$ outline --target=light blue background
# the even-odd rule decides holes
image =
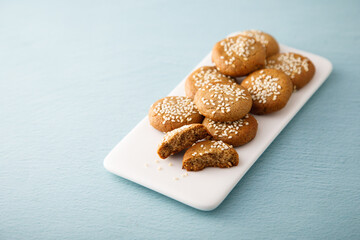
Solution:
[[[360,34],[359,1],[216,1],[127,1],[32,1],[0,1],[0,239],[227,239],[360,239],[360,123],[360,66]],[[210,50],[215,42],[232,32],[247,29],[261,29],[274,35],[281,43],[327,57],[335,67],[330,77],[264,153],[220,207],[211,212],[198,211],[105,171],[102,165],[105,156],[146,114],[151,103],[170,92]]]

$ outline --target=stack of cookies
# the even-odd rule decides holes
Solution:
[[[149,113],[150,124],[158,130],[166,133],[158,149],[158,153],[161,158],[166,158],[187,148],[183,158],[183,168],[189,171],[198,171],[208,167],[217,167],[226,168],[238,165],[239,157],[234,147],[242,146],[255,138],[258,127],[257,119],[251,114],[258,115],[271,114],[285,107],[293,92],[302,88],[311,80],[315,72],[315,68],[312,62],[306,57],[293,53],[279,53],[279,46],[276,40],[269,34],[255,30],[249,30],[234,36],[228,37],[215,44],[212,53],[212,60],[215,66],[203,66],[197,69],[188,76],[185,83],[185,90],[186,96],[173,96],[160,99],[151,106]],[[245,77],[240,83],[239,77]]]

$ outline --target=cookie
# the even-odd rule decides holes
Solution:
[[[206,85],[211,84],[221,83],[224,84],[230,84],[235,83],[234,79],[221,73],[213,66],[204,66],[197,69],[188,76],[185,83],[185,90],[186,96],[192,99],[193,99],[198,89]]]
[[[268,114],[279,110],[283,108],[287,103],[293,91],[293,85],[289,77],[280,70],[272,69],[263,69],[255,72],[246,77],[241,84],[244,87],[249,91],[252,97],[253,103],[252,107],[251,112],[255,114]]]
[[[242,35],[247,35],[245,36],[256,38],[254,39],[262,44],[262,45],[266,50],[266,56],[268,57],[273,55],[279,53],[279,45],[275,38],[269,34],[261,31],[255,30],[249,30],[241,32]]]
[[[216,140],[220,140],[235,147],[243,145],[249,142],[255,138],[257,132],[258,126],[257,121],[252,115],[248,114],[243,118],[233,122],[216,122],[208,118],[204,118],[203,124],[208,130],[212,136]]]
[[[238,165],[239,161],[239,157],[236,151],[232,146],[220,141],[208,140],[197,143],[186,151],[183,158],[183,168],[189,171],[199,171],[207,167],[212,167],[229,168]]]
[[[161,99],[155,102],[151,107],[148,114],[150,123],[154,128],[158,130],[163,132],[167,132],[173,130],[182,126],[194,123],[202,123],[203,117],[199,112],[196,106],[193,101],[189,98],[181,96],[169,96]]]
[[[252,105],[252,101],[251,96],[247,90],[239,85],[235,83],[231,85],[217,84],[211,85],[207,85],[202,88],[198,90],[195,96],[194,101],[200,113],[205,116],[215,121],[225,122],[226,121],[235,121],[240,119],[246,115],[250,110]]]
[[[222,40],[216,43],[212,51],[212,60],[215,64],[218,70],[222,73],[229,76],[236,77],[244,76],[252,72],[265,66],[266,53],[265,49],[260,42],[258,42],[253,38],[242,35],[236,35],[238,36],[229,37]]]
[[[267,59],[265,68],[272,69],[277,69],[283,71],[287,75],[288,75],[293,83],[295,89],[300,89],[306,85],[313,77],[315,73],[315,67],[313,63],[307,58],[299,54],[293,53],[280,53],[275,55],[268,58]]]
[[[196,142],[209,136],[210,136],[209,132],[204,125],[200,124],[189,124],[191,125],[186,125],[171,131],[166,134],[159,145],[157,152],[161,159],[165,159],[170,156],[190,147]]]

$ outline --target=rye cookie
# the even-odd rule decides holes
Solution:
[[[222,141],[235,147],[243,145],[249,142],[255,138],[257,132],[258,126],[257,120],[251,114],[247,114],[244,118],[233,122],[216,122],[208,118],[204,118],[203,124],[208,130],[213,138],[213,139]]]
[[[215,66],[204,66],[197,69],[191,73],[188,77],[185,82],[185,90],[186,96],[192,99],[193,99],[195,95],[199,88],[206,86],[204,85],[220,83],[223,84],[230,84],[235,83],[234,79],[221,73],[217,70]]]
[[[262,45],[266,50],[266,56],[268,57],[278,53],[279,51],[279,45],[275,38],[269,34],[258,30],[247,30],[240,33],[246,36],[256,38],[254,39],[262,44]]]
[[[222,73],[229,76],[236,77],[244,76],[252,72],[265,66],[266,53],[265,49],[260,42],[257,42],[254,38],[242,35],[236,35],[238,36],[229,37],[222,40],[216,43],[212,51],[212,60],[215,64],[218,70]]]
[[[154,128],[158,130],[163,132],[167,132],[173,130],[182,126],[194,123],[202,123],[203,117],[199,112],[197,108],[192,99],[182,96],[169,96],[161,99],[155,102],[151,107],[148,114],[150,123]]]
[[[252,101],[251,96],[247,90],[243,87],[235,83],[230,85],[219,84],[207,85],[202,88],[198,90],[195,96],[194,101],[200,113],[205,116],[215,121],[225,122],[226,121],[235,121],[240,119],[246,115],[250,110],[252,105]]]
[[[277,69],[282,71],[289,76],[294,85],[294,89],[300,89],[306,85],[313,77],[315,73],[315,67],[313,63],[308,58],[296,53],[280,53],[267,58],[265,68],[272,69]]]
[[[251,111],[254,114],[268,114],[279,110],[283,108],[287,103],[293,91],[293,85],[289,77],[280,70],[272,69],[263,69],[255,72],[246,77],[241,84],[244,87],[248,90],[252,97],[253,103]]]

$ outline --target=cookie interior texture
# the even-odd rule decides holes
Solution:
[[[160,144],[157,152],[160,158],[164,159],[183,150],[189,148],[193,144],[198,141],[207,137],[210,135],[207,129],[201,124],[190,124],[179,128],[167,133]]]
[[[199,171],[207,167],[211,167],[228,168],[238,165],[239,161],[239,157],[236,151],[232,146],[220,141],[210,140],[205,141],[197,143],[186,151],[183,158],[183,168],[189,171]]]

